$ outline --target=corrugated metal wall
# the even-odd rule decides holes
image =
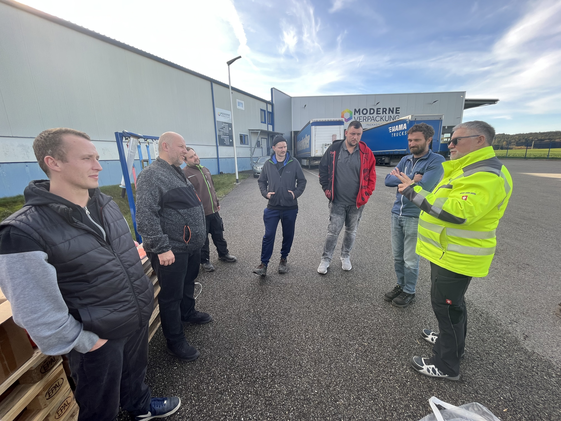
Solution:
[[[88,133],[96,142],[102,161],[119,159],[113,132],[127,130],[137,133],[157,136],[166,131],[174,131],[183,135],[189,145],[194,146],[206,165],[214,172],[218,170],[214,113],[212,90],[216,107],[230,110],[228,87],[118,46],[8,4],[0,3],[0,175],[1,197],[19,194],[31,178],[44,177],[38,168],[30,145],[34,137],[43,130],[52,127],[71,127]],[[234,90],[234,113],[237,145],[239,145],[239,133],[248,133],[248,129],[267,128],[260,120],[260,109],[271,109],[267,101]],[[233,147],[219,147],[221,172],[234,172]],[[250,146],[239,146],[238,153],[240,170],[250,169]],[[106,179],[102,176],[103,184],[117,184],[121,179]],[[244,101],[244,111],[236,108],[236,97]],[[111,167],[119,163],[106,163],[106,168]],[[120,172],[111,170],[107,174]]]

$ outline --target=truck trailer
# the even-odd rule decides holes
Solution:
[[[441,142],[443,115],[410,115],[372,128],[364,130],[361,140],[365,142],[375,155],[377,165],[390,165],[393,159],[398,159],[410,153],[408,145],[408,131],[414,124],[425,123],[433,127],[435,132],[431,146],[432,151],[446,156],[448,152],[447,142]]]
[[[312,119],[305,125],[296,137],[296,145],[295,156],[300,162],[302,166],[307,166],[318,165],[324,153],[334,140],[344,139],[344,120],[341,118],[335,118],[331,119],[323,118],[321,119]]]

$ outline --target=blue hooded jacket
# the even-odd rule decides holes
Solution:
[[[443,156],[433,152],[429,149],[428,153],[421,157],[413,164],[413,154],[403,157],[397,166],[398,169],[412,179],[417,174],[423,174],[422,180],[415,184],[422,186],[424,190],[432,191],[440,180],[443,174],[442,163],[446,161]],[[420,213],[420,208],[415,205],[397,191],[395,201],[391,212],[399,216],[414,217],[418,218]],[[402,182],[395,176],[388,174],[385,179],[385,185],[388,187],[396,187]]]

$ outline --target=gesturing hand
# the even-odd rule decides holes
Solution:
[[[410,179],[405,173],[401,172],[399,172],[396,176],[401,182],[402,183],[398,185],[398,190],[401,194],[402,193],[404,189],[413,184],[413,180]]]

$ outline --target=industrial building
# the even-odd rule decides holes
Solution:
[[[203,163],[213,173],[234,173],[234,141],[236,145],[239,170],[250,170],[252,159],[269,153],[272,139],[276,134],[283,134],[291,143],[298,131],[312,118],[343,117],[347,123],[353,119],[359,120],[367,127],[411,114],[444,114],[444,133],[462,121],[464,108],[494,103],[498,100],[470,100],[461,92],[292,97],[273,87],[269,100],[232,87],[234,133],[232,129],[230,98],[228,85],[105,36],[11,0],[0,0],[0,198],[21,194],[30,180],[45,178],[37,163],[31,146],[35,136],[45,129],[55,127],[70,127],[88,133],[96,145],[104,169],[100,174],[100,185],[119,184],[122,175],[114,133],[125,130],[139,134],[157,136],[166,131],[174,131],[183,135],[188,145],[195,148]]]

